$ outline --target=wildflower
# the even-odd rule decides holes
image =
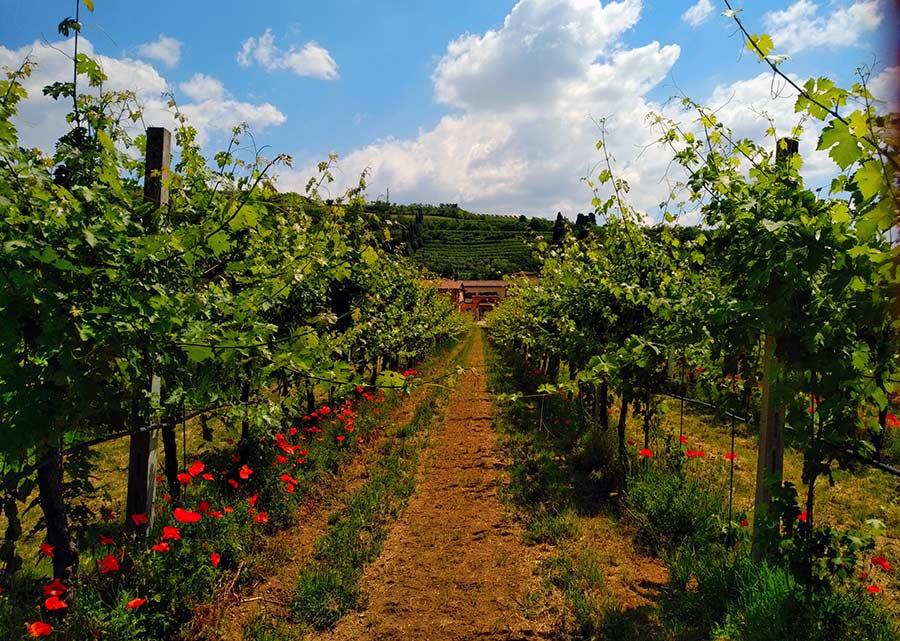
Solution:
[[[134,514],[130,517],[135,526],[145,525],[149,522],[145,514],[140,513],[138,514]]]
[[[189,511],[179,507],[176,507],[172,514],[177,521],[184,523],[191,523],[200,521],[202,517],[199,513]]]
[[[52,632],[53,629],[51,625],[40,621],[37,621],[30,624],[26,624],[26,629],[29,635],[35,638],[45,636],[49,636]]]
[[[44,605],[48,610],[58,610],[63,609],[68,607],[68,604],[58,598],[59,597],[54,595],[49,597],[45,600]]]
[[[169,552],[170,548],[169,544],[164,542],[159,542],[161,543],[156,544],[151,547],[151,550],[155,552]]]
[[[61,596],[64,592],[68,590],[68,587],[63,584],[60,579],[57,578],[52,582],[42,588],[43,594],[46,596]]]
[[[895,413],[888,413],[886,416],[885,423],[887,427],[900,427],[900,421]]]
[[[344,441],[344,436],[342,435],[338,435],[336,438],[336,440],[340,442]]]
[[[686,436],[682,434],[679,438],[682,445],[683,444],[687,444],[687,438]]]
[[[693,449],[690,449],[686,451],[685,456],[689,458],[692,458],[697,456],[697,451]]]
[[[885,557],[881,556],[875,556],[870,559],[871,563],[874,565],[880,566],[882,568],[886,571],[890,571],[891,567],[889,563]]]
[[[96,561],[100,567],[100,573],[104,574],[108,573],[112,571],[116,571],[120,570],[118,562],[116,558],[113,554],[109,553],[101,560]]]
[[[232,486],[233,488],[237,488],[238,486],[238,482],[234,479],[229,479],[228,482],[228,484]]]
[[[260,513],[254,516],[254,520],[259,523],[267,523],[268,521],[266,512],[258,512]]]
[[[279,454],[278,456],[277,454],[275,461],[277,465],[282,465],[287,463],[288,462],[288,458],[284,456]]]
[[[217,568],[220,562],[221,557],[219,553],[214,552],[210,555],[212,567]]]
[[[172,526],[164,526],[163,530],[162,539],[165,540],[181,540],[180,530],[178,527]]]
[[[862,580],[867,580],[869,577],[868,573],[867,573],[863,571],[859,573],[859,578]]]
[[[747,519],[742,519],[740,523],[740,527],[748,527],[749,523]]]
[[[724,455],[725,460],[733,460],[737,457],[736,456],[733,452],[729,452]]]
[[[46,543],[42,543],[39,547],[40,547],[40,553],[44,556],[53,557],[53,553],[54,547]]]
[[[213,481],[214,479],[213,475],[210,473],[205,473],[200,477],[208,481]]]
[[[255,507],[256,504],[258,499],[258,494],[255,494],[249,498],[248,501],[250,507]]]
[[[643,457],[652,457],[653,455],[652,451],[648,448],[644,448],[639,451],[639,455]]]
[[[180,484],[185,485],[191,484],[191,480],[192,476],[188,473],[180,473],[176,475]]]
[[[147,602],[147,599],[143,598],[136,598],[126,603],[126,609],[135,609],[141,606]]]
[[[867,591],[871,593],[880,593],[882,590],[879,586],[875,585],[871,585],[867,586]]]
[[[241,479],[245,480],[249,479],[250,475],[253,473],[253,469],[248,466],[245,463],[239,471],[239,475]]]
[[[808,516],[807,511],[802,511],[797,517],[798,520],[803,522],[807,522]]]

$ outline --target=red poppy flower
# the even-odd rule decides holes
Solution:
[[[141,606],[147,602],[147,599],[143,598],[136,598],[126,603],[126,609],[135,609]]]
[[[105,574],[109,572],[119,570],[119,566],[118,562],[116,558],[113,554],[109,553],[101,560],[96,561],[100,567],[100,573]]]
[[[332,409],[328,406],[324,406],[320,408],[319,413],[322,415],[326,415],[330,413]]]
[[[380,410],[377,408],[375,408],[371,411],[376,414],[380,413]]]
[[[176,475],[179,483],[183,485],[187,485],[191,483],[192,476],[188,473],[180,473]]]
[[[219,553],[214,552],[210,554],[212,567],[217,568],[220,562],[221,557]]]
[[[701,450],[698,450],[696,454],[697,457],[705,457],[706,455],[705,451]]]
[[[26,629],[29,635],[35,638],[45,636],[49,636],[52,632],[53,629],[51,625],[40,621],[37,621],[30,624],[26,624]]]
[[[188,473],[192,476],[196,476],[203,472],[206,466],[199,460],[195,460],[192,464],[188,469]]]
[[[241,460],[241,456],[238,454],[233,454],[231,458],[232,462],[238,462]]]
[[[295,427],[291,427],[289,430],[290,435],[292,435],[292,436],[297,434],[297,428]]]
[[[49,597],[45,600],[44,605],[48,610],[58,610],[63,609],[68,607],[68,604],[58,598],[59,597],[54,595]]]
[[[627,445],[631,446],[635,445],[636,442],[632,439],[630,439],[627,441]]]
[[[267,523],[268,519],[267,518],[267,513],[265,512],[261,512],[253,517],[256,522],[263,523]]]
[[[40,549],[40,553],[44,556],[53,557],[53,553],[54,547],[46,543],[42,543],[39,547]]]
[[[336,438],[337,441],[340,442],[344,441],[344,436],[342,435],[338,435]]]
[[[162,496],[162,500],[166,502],[171,502],[171,496],[167,494],[165,494]]]
[[[644,448],[639,451],[639,455],[645,457],[652,457],[653,455],[652,451],[648,448]]]
[[[224,440],[224,442],[228,445],[233,445],[235,441],[231,438]]]
[[[882,567],[886,571],[890,571],[891,567],[889,563],[885,557],[881,556],[875,556],[870,559],[871,563],[878,566]]]
[[[882,590],[879,586],[875,585],[871,585],[867,586],[867,591],[871,593],[880,593]]]
[[[705,371],[705,367],[701,366],[696,368],[696,372],[699,373],[703,373],[701,372]]]
[[[136,526],[144,525],[148,523],[148,520],[145,514],[142,513],[138,514],[132,514],[131,519]]]
[[[806,523],[808,518],[807,511],[802,511],[797,517],[798,520]]]
[[[228,484],[232,486],[233,488],[237,488],[238,486],[238,482],[234,479],[228,479]]]
[[[214,479],[213,475],[210,473],[206,473],[202,474],[201,478],[208,481],[213,481]]]
[[[697,455],[697,451],[693,449],[690,449],[686,451],[685,456],[691,458],[696,457]]]
[[[248,503],[250,507],[254,507],[256,505],[258,498],[258,494],[254,494],[253,496],[249,497],[248,502]]]
[[[885,423],[887,427],[900,427],[900,421],[895,413],[887,413]]]
[[[176,520],[182,523],[193,523],[201,520],[201,514],[178,507],[173,510],[173,515]]]
[[[866,580],[870,577],[869,576],[866,572],[860,572],[859,574],[859,578],[862,580]]]
[[[288,483],[285,488],[288,493],[292,493],[295,491],[295,487],[293,484],[289,483]]]
[[[279,454],[280,455],[277,455],[275,460],[276,464],[281,465],[282,465],[288,462],[288,458],[284,456]]]
[[[747,519],[743,519],[742,521],[741,519],[740,526],[743,527],[748,527],[749,523]]]
[[[170,548],[169,544],[164,542],[159,542],[161,543],[156,544],[151,547],[151,550],[155,552],[169,552]]]
[[[180,530],[177,526],[164,526],[163,530],[162,539],[165,540],[181,540]]]
[[[208,513],[210,505],[208,501],[201,501],[197,508],[200,513],[206,514]]]
[[[239,471],[239,475],[241,479],[247,480],[253,472],[253,469],[245,464]]]
[[[217,510],[215,510],[209,512],[208,516],[212,518],[223,518],[224,516],[222,512]]]
[[[227,513],[231,513],[233,512],[233,508],[229,506],[227,506],[224,508],[224,512]]]
[[[724,457],[727,460],[733,460],[737,457],[736,456],[733,452],[729,452],[725,454]]]
[[[46,597],[48,595],[55,596],[61,596],[68,588],[57,577],[54,581],[47,585],[42,587],[43,593]]]
[[[679,436],[681,444],[687,444],[687,437],[683,434]]]

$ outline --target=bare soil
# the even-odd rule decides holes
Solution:
[[[235,592],[234,587],[240,571],[221,586],[218,594],[206,605],[197,608],[194,619],[184,636],[194,641],[243,641],[243,629],[262,611],[275,620],[287,620],[299,572],[313,555],[315,542],[327,530],[329,516],[344,505],[346,498],[367,479],[371,470],[381,455],[381,446],[394,432],[407,424],[412,418],[418,405],[428,393],[428,387],[419,388],[385,417],[385,424],[391,430],[376,430],[370,434],[360,455],[348,461],[328,483],[312,492],[298,508],[298,524],[296,528],[276,532],[267,541],[264,550],[257,554],[254,564],[265,567],[265,572],[256,573],[265,578]],[[463,346],[463,342],[435,366],[435,372],[440,373]]]
[[[517,640],[550,638],[553,625],[551,609],[543,608],[537,613],[522,606],[529,596],[543,591],[540,563],[544,549],[523,544],[521,527],[498,498],[498,491],[505,482],[505,464],[498,454],[496,435],[492,428],[493,414],[484,373],[484,356],[481,333],[477,332],[465,372],[448,406],[442,427],[435,436],[418,474],[416,490],[405,511],[388,536],[381,557],[367,568],[362,586],[364,597],[360,610],[351,613],[332,631],[308,638],[324,641],[342,641],[352,639],[446,641],[480,639]]]

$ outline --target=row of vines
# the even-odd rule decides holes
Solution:
[[[658,428],[665,394],[701,393],[713,404],[779,432],[791,425],[790,445],[802,452],[805,496],[781,478],[781,460],[762,453],[753,523],[730,514],[714,557],[726,568],[707,597],[729,599],[740,590],[740,566],[751,553],[740,546],[738,534],[752,528],[753,558],[785,570],[788,597],[802,604],[825,603],[869,568],[869,556],[887,571],[891,563],[873,550],[874,538],[861,533],[840,532],[815,518],[816,481],[830,479],[836,466],[851,467],[861,459],[898,464],[894,447],[885,438],[896,425],[897,391],[900,387],[900,258],[895,240],[898,207],[896,118],[867,90],[865,73],[849,90],[824,77],[799,85],[782,73],[769,37],[749,34],[735,11],[729,11],[751,52],[797,90],[796,113],[809,130],[820,131],[818,149],[829,154],[837,168],[830,186],[818,191],[805,187],[795,140],[803,131],[802,125],[779,135],[772,126],[767,143],[736,138],[713,111],[686,99],[682,101],[687,125],[659,116],[650,123],[659,131],[659,143],[684,176],[665,210],[666,221],[673,224],[684,209],[700,211],[702,233],[686,235],[671,227],[649,234],[640,214],[627,204],[628,184],[616,175],[614,160],[607,151],[605,126],[597,146],[602,156],[599,174],[588,179],[601,225],[594,233],[540,248],[544,256],[540,282],[520,282],[487,322],[491,340],[550,381],[516,394],[562,394],[581,401],[588,428],[611,436],[613,454],[595,474],[624,496],[652,462],[681,474],[696,450],[686,449],[684,434],[662,434]],[[818,619],[824,627],[803,632],[813,638],[840,638],[822,621],[829,617],[852,619],[850,612],[837,610]],[[738,638],[777,638],[764,615],[752,634],[747,626]],[[629,413],[643,425],[643,444],[628,443],[626,429]],[[680,577],[696,585],[699,576],[692,570]],[[850,629],[848,638],[864,638],[864,632]],[[794,614],[794,625],[810,618]],[[870,583],[869,596],[883,589]]]
[[[209,159],[201,155],[196,132],[170,102],[176,120],[174,166],[144,177],[145,127],[134,93],[104,91],[104,72],[76,46],[74,80],[45,87],[45,94],[70,103],[69,128],[51,157],[20,146],[16,126],[17,104],[27,97],[21,83],[34,68],[28,59],[0,83],[0,485],[5,530],[0,548],[0,637],[117,638],[173,638],[196,602],[211,593],[217,571],[240,564],[251,538],[245,533],[288,523],[291,509],[317,476],[308,469],[326,470],[360,439],[388,389],[402,389],[417,372],[410,367],[438,345],[466,329],[450,303],[422,284],[420,268],[388,251],[390,229],[365,213],[361,187],[334,201],[321,201],[316,191],[329,177],[330,161],[320,164],[321,177],[309,183],[306,197],[276,192],[272,171],[291,162],[288,156],[262,157],[245,127],[236,127],[228,148]],[[117,436],[155,435],[161,432],[164,453],[156,519],[139,502],[103,520],[91,507],[97,444]],[[202,461],[178,449],[178,424],[201,431],[208,442],[222,426],[241,426],[231,451]],[[44,532],[44,544],[23,546],[25,514],[41,510],[32,534]],[[154,181],[165,196],[157,203],[145,199],[141,181]],[[78,17],[60,23],[61,34],[79,33]],[[44,578],[51,563],[54,581]]]

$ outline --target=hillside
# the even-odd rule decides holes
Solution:
[[[482,214],[477,214],[461,209],[456,204],[427,205],[423,204],[395,205],[376,201],[367,205],[368,210],[379,217],[396,225],[400,231],[393,231],[399,240],[398,249],[416,260],[432,271],[443,276],[464,279],[480,279],[497,278],[515,272],[537,270],[537,265],[532,247],[538,240],[551,238],[554,222],[548,219]]]

